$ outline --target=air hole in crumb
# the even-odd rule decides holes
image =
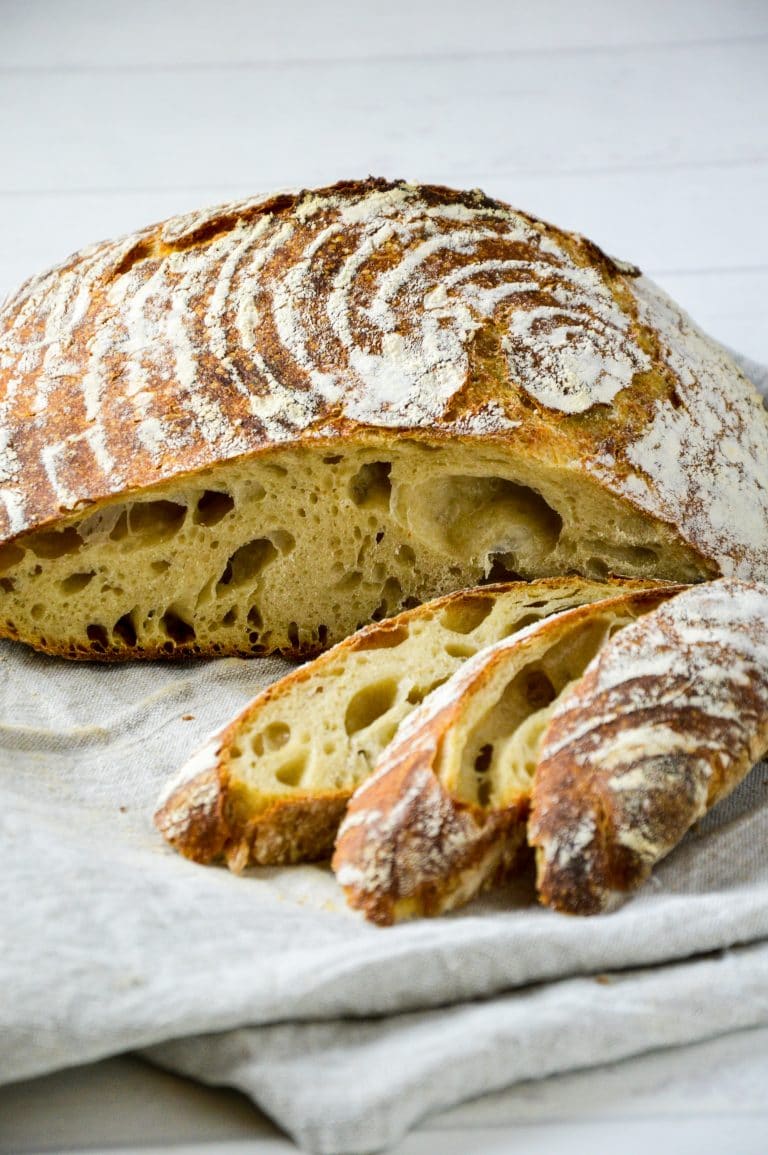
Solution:
[[[275,778],[284,785],[295,787],[300,784],[306,765],[306,755],[302,753],[290,760],[275,771]]]
[[[421,600],[414,596],[409,596],[402,600],[402,609],[412,609],[417,607],[421,605]]]
[[[84,543],[74,527],[70,527],[61,531],[55,531],[36,534],[28,539],[28,546],[36,556],[47,559],[55,559],[79,551]]]
[[[507,637],[536,622],[541,621],[541,615],[533,613],[529,613],[514,621],[504,632],[501,636]]]
[[[161,574],[167,571],[170,567],[171,563],[167,560],[159,560],[151,562],[150,567],[154,573]]]
[[[482,775],[486,774],[490,767],[493,754],[493,745],[489,743],[481,747],[475,759],[474,771],[478,775]]]
[[[590,557],[586,563],[585,568],[586,576],[598,579],[605,579],[609,574],[609,569],[604,560],[596,557]]]
[[[110,540],[119,541],[125,538],[128,532],[128,514],[127,510],[123,510],[120,514],[109,534]]]
[[[489,805],[491,792],[491,783],[487,775],[491,764],[493,753],[493,744],[486,744],[481,748],[476,757],[474,767],[477,783],[477,800],[480,805],[485,807]]]
[[[10,543],[0,547],[0,573],[4,573],[9,569],[18,564],[25,557],[25,551],[14,543]]]
[[[325,646],[327,643],[328,635],[329,631],[327,625],[323,624],[320,624],[317,629],[318,644]]]
[[[224,616],[222,619],[222,625],[226,627],[234,625],[237,619],[238,613],[237,607],[232,607]]]
[[[340,590],[351,590],[357,587],[361,583],[362,577],[362,573],[359,571],[353,571],[349,573],[336,584],[336,588]]]
[[[352,735],[371,726],[376,720],[386,714],[394,703],[397,694],[398,684],[394,679],[386,679],[363,688],[354,695],[349,704],[345,713],[344,725],[348,735]]]
[[[178,644],[187,644],[196,637],[194,628],[173,610],[169,609],[164,614],[160,620],[161,627],[171,641]]]
[[[84,589],[91,581],[95,575],[95,570],[88,572],[81,572],[72,574],[60,582],[60,589],[64,594],[70,595],[78,593]]]
[[[489,584],[504,583],[522,580],[520,574],[510,566],[514,565],[514,560],[511,554],[501,554],[499,555],[491,555],[492,564],[488,573],[480,580],[479,584]]]
[[[403,544],[398,549],[396,553],[396,560],[401,564],[405,566],[412,567],[415,563],[415,552],[409,545]]]
[[[286,723],[276,722],[267,726],[263,733],[266,747],[273,750],[279,749],[286,745],[290,737],[290,728]]]
[[[194,516],[194,523],[206,526],[214,526],[224,518],[235,507],[235,502],[229,493],[210,490],[205,490],[198,501]]]
[[[541,670],[531,670],[526,679],[524,692],[528,703],[532,709],[537,710],[545,707],[551,703],[557,695],[555,688],[547,675]]]
[[[421,703],[425,697],[444,683],[448,679],[445,677],[438,679],[426,686],[413,686],[409,692],[406,700],[413,705],[417,705]]]
[[[382,602],[388,615],[392,614],[399,609],[403,591],[400,581],[395,577],[389,577],[385,582],[382,591]]]
[[[272,752],[283,748],[289,740],[291,734],[290,727],[284,723],[276,722],[269,725],[263,730],[254,735],[251,741],[251,748],[256,755],[260,756],[266,752]]]
[[[342,459],[342,455],[329,455],[322,458],[323,463],[333,465],[338,464]]]
[[[131,533],[140,538],[143,544],[156,544],[169,539],[179,531],[186,517],[187,506],[164,500],[137,502],[131,507],[128,520]]]
[[[287,531],[282,529],[278,529],[270,532],[270,539],[275,548],[282,554],[287,554],[291,552],[295,546],[295,538]]]
[[[12,592],[15,588],[15,581],[11,578],[4,577],[0,579],[0,587],[3,591],[8,593]]]
[[[441,625],[446,629],[454,633],[465,635],[477,628],[490,614],[494,605],[493,597],[470,598],[462,596],[446,606],[440,618]]]
[[[271,541],[265,538],[261,538],[246,543],[237,549],[229,558],[224,571],[216,589],[228,586],[238,587],[254,580],[265,566],[269,564],[277,555],[277,550]]]
[[[32,606],[30,610],[30,616],[34,619],[39,619],[43,615],[45,607],[39,603]]]
[[[390,462],[371,462],[362,465],[349,482],[349,493],[352,500],[357,506],[388,508],[391,490],[390,472],[392,467]]]
[[[656,550],[649,547],[636,546],[627,548],[626,553],[628,560],[633,564],[640,566],[653,565],[658,561],[658,555]]]
[[[121,616],[115,624],[113,630],[114,635],[127,646],[134,647],[137,642],[137,634],[131,612]]]
[[[93,623],[88,625],[86,632],[87,638],[92,644],[92,648],[103,651],[108,647],[108,636],[106,628],[102,625]]]
[[[288,639],[295,649],[299,647],[299,631],[297,622],[293,621],[289,623],[287,634],[288,634]]]
[[[375,536],[375,543],[379,545],[385,536],[384,531],[378,531]]]
[[[477,651],[478,647],[468,643],[449,643],[444,646],[445,653],[449,656],[462,659],[466,659],[473,656]]]
[[[250,608],[247,615],[247,621],[254,629],[259,630],[262,628],[263,624],[262,616],[257,606],[253,604]]]
[[[409,633],[408,627],[404,625],[386,626],[374,630],[355,639],[349,648],[353,652],[393,648],[397,647],[407,640]]]
[[[382,722],[377,735],[378,741],[384,746],[388,746],[393,739],[398,729],[399,723],[399,718],[393,718],[388,721]],[[373,768],[371,763],[371,769]]]

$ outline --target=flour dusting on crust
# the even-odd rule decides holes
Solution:
[[[574,688],[558,703],[541,747],[529,835],[539,854],[539,885],[545,900],[560,908],[589,914],[615,901],[616,892],[639,884],[712,804],[734,788],[763,753],[768,742],[768,585],[726,579],[689,589],[617,634],[598,654]]]
[[[186,214],[115,241],[92,246],[24,285],[0,310],[0,540],[41,525],[68,510],[280,444],[374,429],[439,437],[492,438],[514,444],[520,433],[575,469],[588,469],[608,489],[678,528],[686,541],[730,574],[768,577],[768,421],[742,374],[630,265],[614,261],[585,239],[556,229],[480,193],[370,179],[313,191],[286,191]],[[598,411],[605,416],[626,391],[639,390],[647,373],[668,374],[676,396],[660,396],[650,424],[614,431],[589,445],[568,438]],[[647,335],[658,335],[660,362]]]

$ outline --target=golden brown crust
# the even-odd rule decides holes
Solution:
[[[256,817],[241,816],[236,801],[230,796],[229,802],[231,809],[228,824],[228,837],[221,852],[231,870],[238,871],[249,865],[283,865],[327,859],[350,796],[350,791],[328,791],[291,799],[277,799]]]
[[[621,632],[600,653],[581,680],[556,710],[544,739],[535,779],[528,839],[537,850],[539,894],[543,902],[565,913],[592,914],[609,908],[648,878],[655,863],[672,850],[697,819],[741,781],[768,743],[768,587],[723,581],[693,588]]]
[[[685,323],[672,305],[642,288],[636,269],[613,261],[589,242],[478,193],[372,179],[246,201],[167,221],[125,238],[84,250],[21,288],[0,311],[0,542],[56,522],[64,515],[229,461],[289,445],[353,440],[383,429],[387,437],[511,444],[540,461],[566,463],[646,513],[676,527],[684,541],[719,570],[761,575],[768,538],[768,420],[736,366]],[[715,474],[720,502],[740,511],[741,526],[702,497]],[[664,442],[682,447],[684,472],[653,448]]]
[[[208,863],[218,860],[230,844],[234,833],[230,819],[227,795],[227,775],[216,765],[204,769],[198,774],[172,791],[158,808],[154,816],[155,825],[171,845],[184,856],[200,863]]]
[[[239,872],[250,864],[282,865],[327,858],[350,795],[350,791],[322,792],[309,796],[273,800],[255,817],[249,814],[239,799],[237,787],[232,788],[228,769],[229,753],[223,741],[216,749],[215,764],[202,769],[171,789],[155,812],[154,824],[166,840],[182,855],[203,864],[225,860],[232,871]]]
[[[525,836],[528,800],[524,797],[500,810],[492,811],[456,800],[444,789],[433,771],[434,751],[421,744],[407,751],[406,756],[354,797],[339,831],[332,867],[351,907],[361,910],[369,921],[385,926],[405,918],[436,915],[462,902],[465,886],[481,875],[485,887],[502,880],[515,864]],[[366,885],[359,885],[364,871]]]

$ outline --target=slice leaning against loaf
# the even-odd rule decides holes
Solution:
[[[638,592],[630,592],[554,615],[478,653],[440,687],[405,721],[366,782],[354,794],[339,832],[332,865],[351,905],[362,910],[368,918],[383,925],[418,915],[434,915],[462,904],[510,870],[525,839],[531,785],[540,739],[559,696],[579,677],[607,638],[679,591],[679,587],[669,586]]]
[[[768,747],[768,585],[721,581],[688,590],[615,636],[599,653],[579,683],[557,705],[543,739],[535,780],[529,836],[537,856],[537,884],[542,901],[564,912],[587,915],[607,909],[648,878],[654,865],[674,848],[693,824],[739,783]]]
[[[594,582],[574,577],[484,587],[451,595],[366,628],[268,688],[201,750],[168,787],[154,820],[166,838],[186,856],[204,862],[223,857],[236,870],[249,863],[281,863],[329,857],[345,806],[403,720],[433,688],[449,678],[470,655],[550,613],[649,585],[632,581]]]
[[[83,250],[25,285],[0,308],[0,634],[67,657],[110,659],[319,652],[359,627],[422,601],[481,582],[582,573],[695,582],[722,574],[768,579],[768,414],[739,368],[636,268],[606,256],[594,244],[476,192],[372,179],[262,197],[189,214]]]

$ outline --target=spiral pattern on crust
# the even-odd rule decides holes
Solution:
[[[368,182],[311,193],[290,193],[182,216],[118,241],[85,249],[52,271],[27,283],[0,313],[0,371],[5,382],[2,419],[5,441],[0,476],[10,531],[19,532],[29,522],[18,477],[22,465],[51,512],[127,486],[142,484],[276,442],[293,440],[342,417],[366,425],[415,429],[433,427],[468,381],[471,345],[489,323],[501,328],[509,382],[528,388],[541,401],[572,412],[609,399],[644,365],[645,356],[629,338],[629,324],[599,269],[578,264],[550,229],[485,197],[383,182]],[[471,416],[483,432],[507,426],[502,396]]]

